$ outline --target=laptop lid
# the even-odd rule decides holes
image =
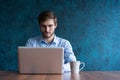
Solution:
[[[32,47],[18,47],[18,54],[19,68],[19,72],[22,73],[37,74],[62,74],[63,72],[63,68],[62,70],[63,64],[64,57],[63,56],[64,52],[63,48],[48,48]]]

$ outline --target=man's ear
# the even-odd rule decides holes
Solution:
[[[55,25],[56,27],[54,28],[57,28],[57,22]]]

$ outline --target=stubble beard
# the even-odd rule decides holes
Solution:
[[[50,38],[55,34],[53,33],[52,33],[48,36],[46,36],[43,32],[42,35],[44,38]]]

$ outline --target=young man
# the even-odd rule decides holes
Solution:
[[[63,47],[64,49],[64,65],[63,67],[64,71],[70,71],[70,67],[69,62],[74,61],[76,61],[76,58],[73,52],[72,47],[69,41],[65,39],[63,39],[59,37],[56,36],[54,32],[55,32],[55,30],[57,27],[57,19],[53,12],[49,11],[45,11],[41,13],[40,14],[38,18],[38,21],[40,26],[40,30],[42,34],[41,36],[33,37],[35,38],[30,38],[26,44],[26,46],[31,47]]]

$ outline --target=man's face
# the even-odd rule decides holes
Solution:
[[[57,26],[55,24],[53,19],[47,19],[47,20],[41,23],[40,26],[40,27],[43,37],[48,38],[52,37],[54,34],[55,30]]]

